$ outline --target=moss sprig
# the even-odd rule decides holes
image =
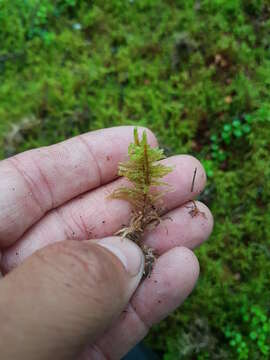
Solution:
[[[125,177],[131,184],[131,186],[120,187],[113,192],[111,198],[126,200],[132,205],[132,215],[129,226],[123,228],[117,233],[134,241],[143,248],[142,239],[145,230],[148,225],[160,223],[161,208],[160,207],[164,193],[169,190],[169,185],[160,179],[171,172],[174,168],[166,166],[158,161],[165,158],[163,150],[158,148],[152,148],[148,143],[145,130],[140,141],[137,127],[134,130],[134,142],[129,145],[128,153],[129,159],[125,162],[120,163],[118,171],[119,175]],[[165,185],[168,189],[162,189]]]

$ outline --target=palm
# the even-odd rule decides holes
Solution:
[[[131,127],[120,127],[89,133],[50,147],[29,151],[0,163],[0,204],[4,204],[0,212],[0,246],[2,250],[1,266],[4,272],[8,272],[36,250],[54,242],[70,239],[82,240],[100,238],[111,235],[120,229],[124,224],[128,224],[131,210],[127,202],[120,200],[109,200],[108,195],[121,185],[124,179],[117,179],[117,165],[126,157],[128,145],[132,140],[133,132]],[[135,293],[128,307],[112,327],[98,340],[96,345],[91,345],[85,352],[82,358],[101,359],[109,353],[111,358],[119,358],[124,354],[137,342],[145,336],[150,326],[159,321],[183,301],[192,289],[198,275],[198,266],[196,258],[190,250],[207,238],[212,228],[212,217],[208,209],[202,204],[198,204],[206,216],[191,217],[185,203],[202,191],[205,183],[205,173],[196,159],[188,156],[174,156],[163,161],[175,167],[174,171],[164,179],[176,190],[164,196],[164,216],[172,218],[145,235],[145,242],[160,254],[151,277],[144,280]],[[190,189],[194,167],[198,168],[195,187],[191,195]],[[150,141],[154,146],[157,142],[152,134],[147,134]]]

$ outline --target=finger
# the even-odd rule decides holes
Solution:
[[[173,248],[158,259],[152,275],[144,281],[134,294],[131,305],[124,311],[120,317],[107,333],[98,340],[96,346],[87,348],[79,359],[82,360],[103,360],[109,358],[112,360],[121,358],[134,346],[147,335],[147,333],[151,326],[160,321],[181,304],[191,292],[197,280],[199,273],[199,265],[196,257],[191,251],[183,247]]]
[[[127,225],[131,216],[131,209],[127,201],[107,199],[113,191],[123,184],[123,179],[118,179],[112,183],[108,184],[78,198],[51,212],[22,237],[22,239],[4,252],[2,262],[2,268],[8,271],[16,266],[34,251],[60,239],[75,239],[79,240],[87,238],[98,238],[111,235],[120,229],[123,225]],[[164,164],[174,166],[174,171],[163,179],[175,190],[164,194],[164,212],[171,210],[184,203],[191,198],[195,197],[203,190],[206,180],[204,169],[197,159],[184,155],[171,157],[163,161]],[[194,185],[194,192],[190,192],[193,175],[195,167],[197,170],[197,180]]]
[[[71,241],[58,243],[41,250],[33,255],[23,264],[0,281],[0,344],[2,360],[37,359],[74,359],[89,339],[93,341],[116,319],[126,306],[139,283],[144,269],[144,260],[143,255],[139,247],[129,240],[123,240],[118,237],[113,237],[100,240],[96,243],[85,241],[79,242]]]
[[[145,234],[145,243],[150,247],[154,249],[157,254],[162,254],[174,247],[184,246],[190,249],[193,249],[197,247],[209,237],[213,228],[213,216],[207,206],[197,200],[195,204],[189,203],[171,211],[163,217],[164,220],[156,227],[152,229]],[[198,212],[196,216],[192,215],[191,212],[194,206],[196,206]]]
[[[118,163],[126,157],[128,146],[133,138],[133,127],[118,127],[91,132],[52,146],[28,151],[3,161],[0,164],[0,246],[8,246],[15,242],[27,229],[41,218],[45,213],[78,195],[108,182],[117,177]],[[156,146],[157,142],[153,134],[147,129],[149,143]]]

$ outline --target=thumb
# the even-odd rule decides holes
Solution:
[[[67,241],[56,243],[38,251],[0,281],[0,337],[1,359],[29,359],[74,359],[86,343],[93,342],[97,336],[101,334],[124,309],[140,281],[143,273],[144,263],[143,255],[139,247],[129,240],[116,237],[110,237],[94,241]]]

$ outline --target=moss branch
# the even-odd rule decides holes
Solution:
[[[119,164],[119,175],[124,176],[131,183],[131,187],[123,187],[116,190],[112,193],[111,198],[126,200],[132,205],[133,214],[129,226],[122,229],[117,233],[133,240],[141,246],[144,232],[147,226],[154,222],[159,224],[160,220],[160,212],[158,208],[165,190],[156,190],[156,186],[163,187],[169,185],[160,181],[160,179],[172,171],[172,168],[162,164],[158,161],[164,158],[163,150],[156,148],[151,148],[147,141],[147,136],[144,130],[142,140],[139,139],[138,131],[136,127],[134,130],[134,142],[130,144],[128,152],[129,156],[128,161]]]

